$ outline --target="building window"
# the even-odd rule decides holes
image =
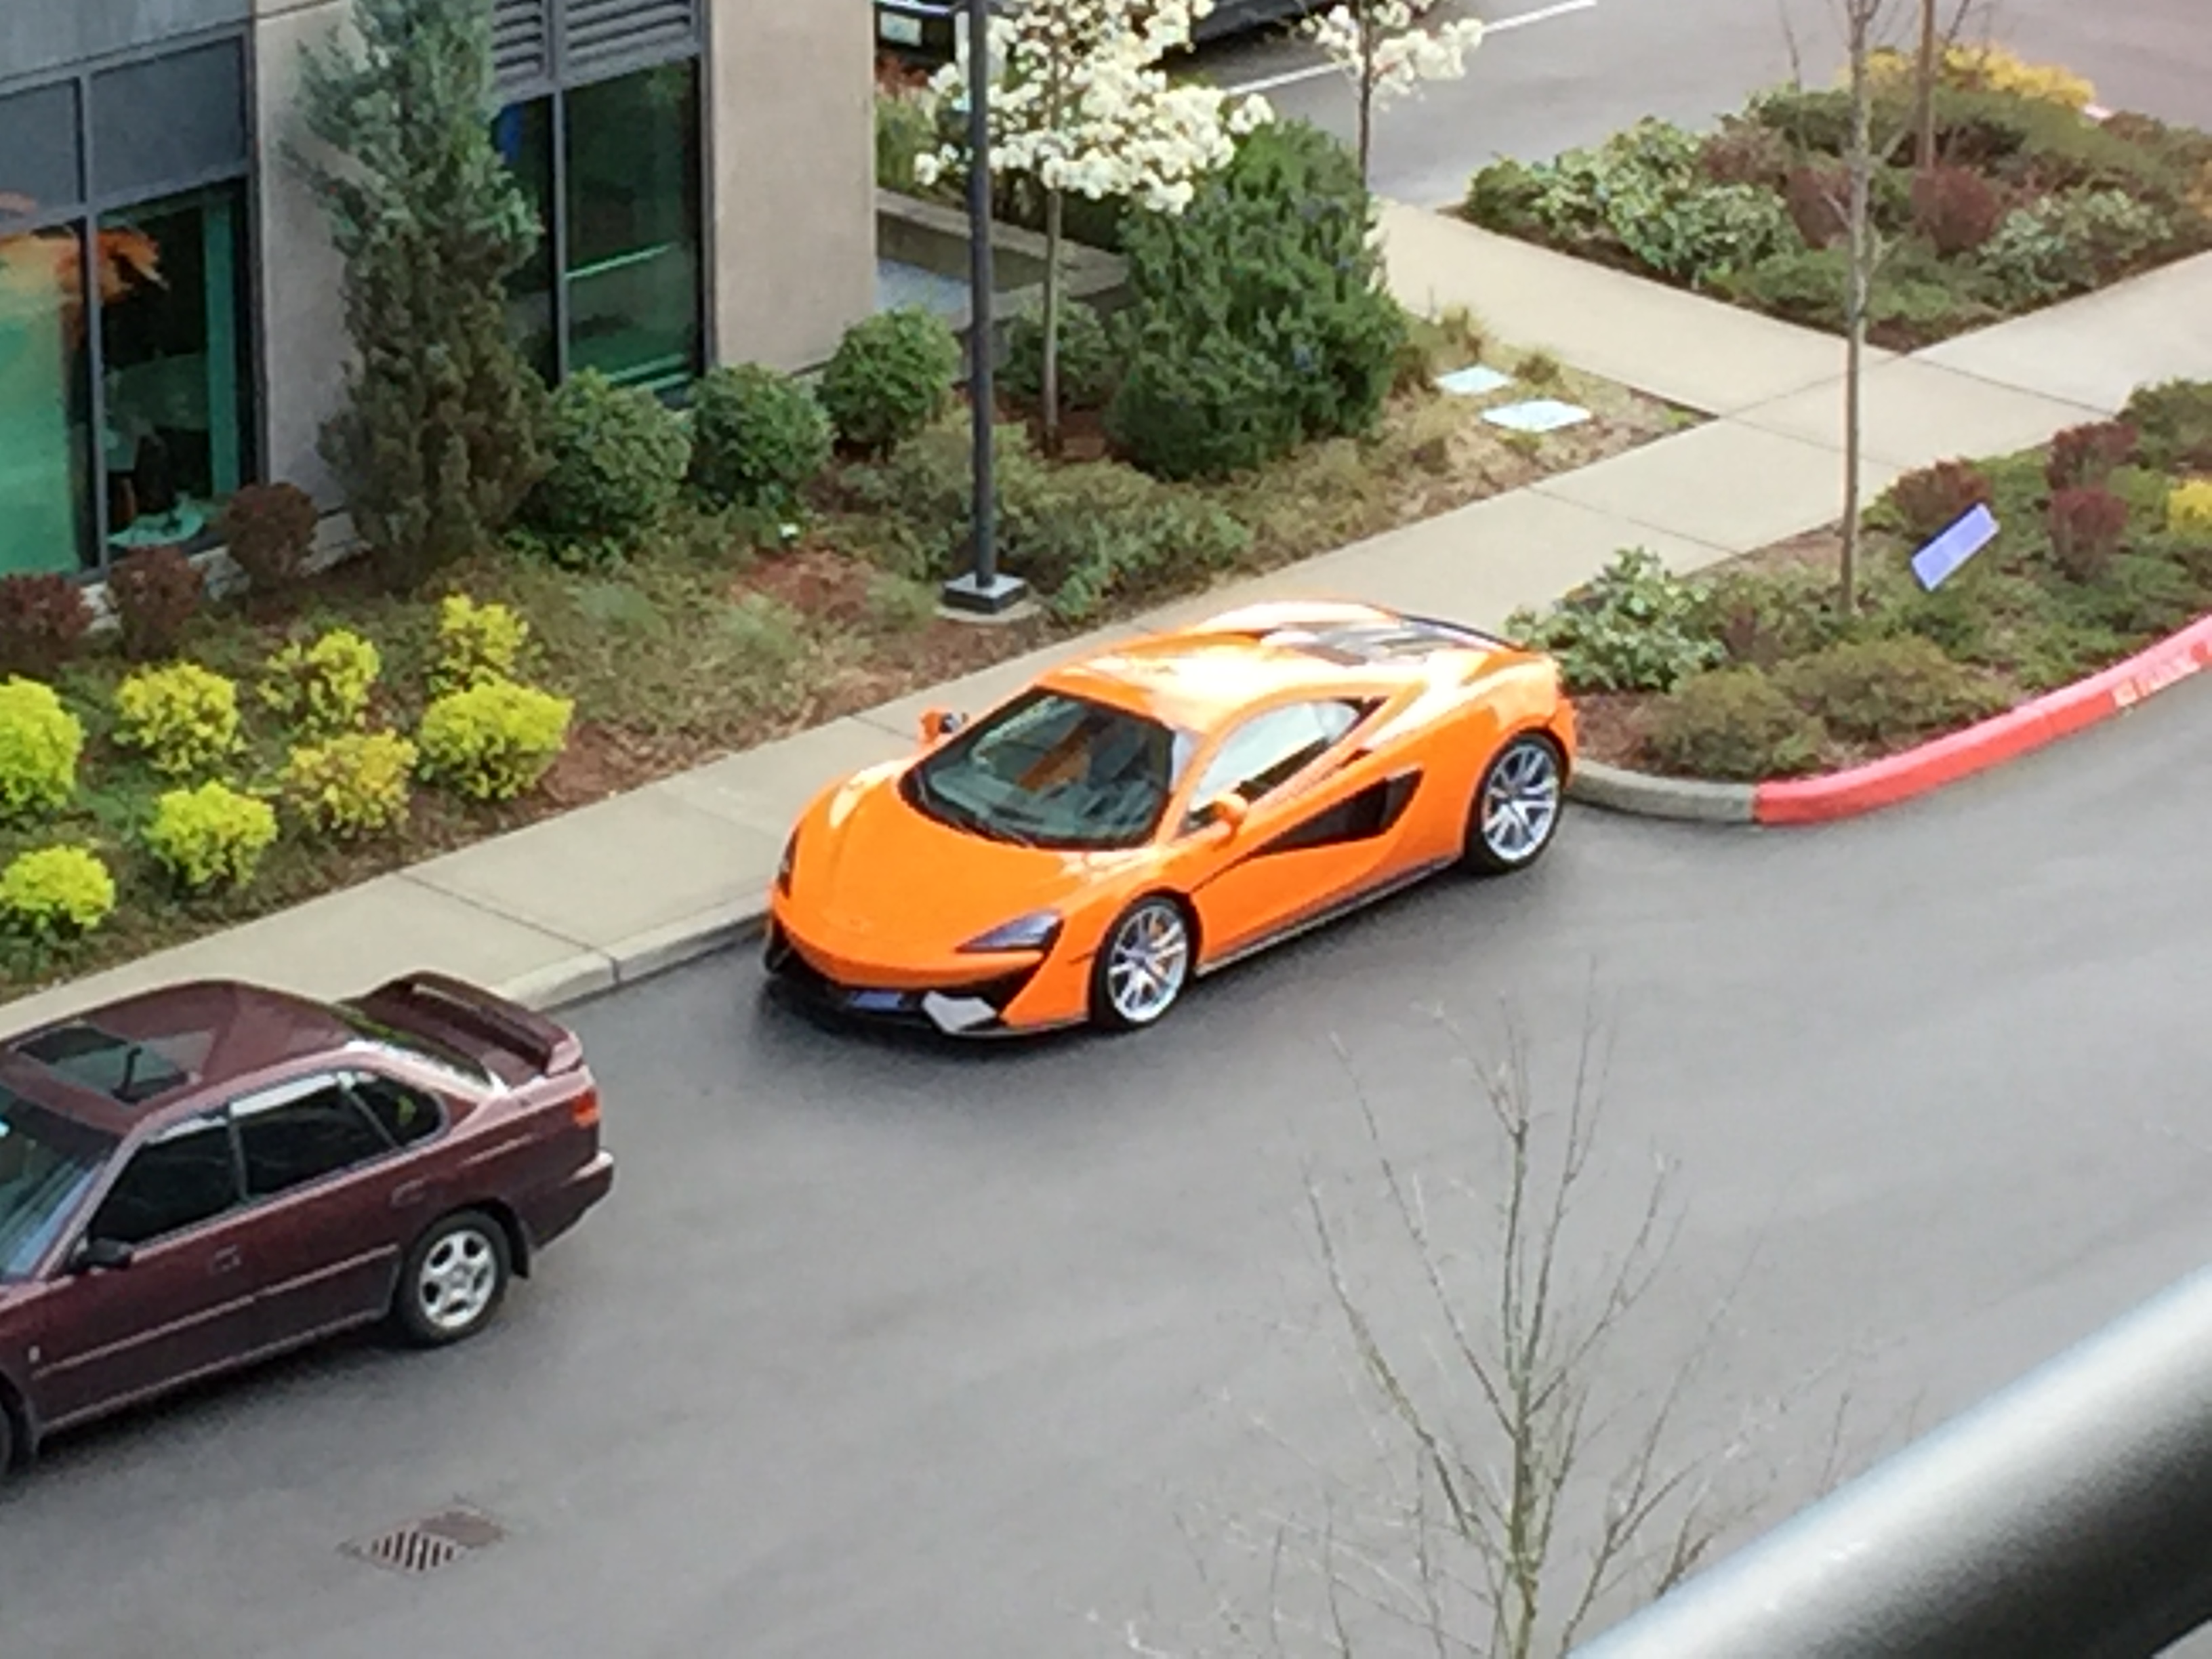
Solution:
[[[155,544],[209,545],[222,499],[252,477],[254,422],[246,180],[249,163],[242,41],[229,38],[0,97],[0,573],[100,568],[137,548]]]
[[[697,63],[687,59],[561,91],[507,108],[500,118],[495,135],[547,232],[538,255],[513,281],[511,310],[518,340],[549,380],[592,368],[617,382],[663,389],[682,385],[699,373],[703,356],[701,125]]]

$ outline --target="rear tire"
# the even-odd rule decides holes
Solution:
[[[429,1227],[407,1252],[395,1297],[393,1316],[401,1334],[413,1345],[427,1347],[447,1346],[472,1337],[491,1322],[502,1302],[512,1275],[512,1249],[503,1225],[481,1211],[465,1210],[449,1214]]]
[[[1479,874],[1493,875],[1516,872],[1536,864],[1554,840],[1564,805],[1565,769],[1561,751],[1552,738],[1539,732],[1524,732],[1509,740],[1491,760],[1477,786],[1470,805],[1462,853],[1462,865]]]

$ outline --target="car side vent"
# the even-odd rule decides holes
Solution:
[[[188,1074],[167,1057],[148,1047],[85,1024],[75,1023],[55,1027],[16,1043],[15,1052],[34,1060],[72,1085],[129,1106],[140,1105],[190,1081]]]

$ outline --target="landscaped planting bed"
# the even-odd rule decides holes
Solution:
[[[1036,614],[989,628],[941,618],[935,596],[967,557],[969,449],[952,340],[936,319],[904,313],[861,323],[815,386],[752,368],[717,372],[696,387],[684,414],[583,374],[554,397],[544,475],[512,532],[419,581],[396,585],[369,560],[307,577],[298,564],[313,521],[294,491],[249,491],[231,514],[231,549],[255,580],[222,597],[173,549],[129,561],[110,585],[122,629],[87,634],[82,593],[61,577],[0,580],[0,939],[9,991],[142,954],[965,672],[1221,580],[1278,566],[1631,447],[1686,423],[1680,410],[1486,341],[1470,318],[1407,319],[1367,268],[1316,301],[1328,364],[1273,363],[1183,310],[1187,290],[1147,276],[1140,231],[1136,309],[1145,336],[1071,313],[1060,368],[1070,403],[1054,458],[1037,443],[1035,320],[1016,329],[998,444],[1000,559],[1036,589]],[[1234,305],[1240,270],[1281,272],[1295,262],[1241,246],[1200,213],[1155,230],[1154,266],[1184,271],[1196,246],[1220,263],[1223,303]],[[1545,434],[1506,430],[1481,418],[1502,403],[1538,397],[1582,405],[1591,418]],[[1486,357],[1510,381],[1469,397],[1434,383]],[[1161,438],[1186,417],[1206,431]]]
[[[2212,136],[2127,112],[2092,119],[2087,82],[1990,49],[1953,48],[1936,95],[1937,161],[1921,171],[1913,144],[1911,64],[1893,53],[1876,59],[1871,221],[1878,241],[1868,323],[1876,345],[1909,350],[2091,290],[2212,246]],[[1771,90],[1707,133],[1649,120],[1595,147],[1533,166],[1504,160],[1474,175],[1462,210],[1477,225],[1732,301],[1778,319],[1834,331],[1845,325],[1850,99],[1844,89],[1790,88]]]
[[[1595,760],[1648,772],[1717,781],[1754,781],[1832,771],[1912,747],[2098,672],[2212,611],[2212,383],[2172,383],[2141,390],[2119,420],[2064,432],[2046,448],[1985,461],[1948,461],[1900,478],[1867,514],[1857,603],[1847,616],[1838,604],[1838,532],[1823,531],[1685,578],[1669,574],[1650,554],[1630,550],[1591,586],[1541,613],[1516,617],[1512,627],[1559,653],[1583,714],[1586,753]],[[1929,592],[1910,570],[1912,552],[1980,503],[1998,523],[1996,539]]]

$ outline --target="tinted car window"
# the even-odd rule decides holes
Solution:
[[[443,1125],[443,1108],[433,1097],[386,1077],[358,1076],[349,1081],[352,1092],[395,1146],[406,1146],[433,1134]]]
[[[94,1237],[137,1246],[212,1219],[230,1208],[238,1200],[237,1174],[228,1129],[219,1121],[201,1121],[184,1127],[138,1150],[101,1203],[89,1231]]]
[[[1349,702],[1329,701],[1294,704],[1259,714],[1232,732],[1207,768],[1192,799],[1200,808],[1233,791],[1250,804],[1291,778],[1341,739],[1360,720],[1362,710]]]
[[[29,1272],[54,1241],[115,1149],[115,1141],[0,1088],[0,1276],[16,1277]]]
[[[333,1082],[310,1093],[268,1107],[243,1106],[234,1113],[244,1163],[247,1193],[252,1198],[265,1198],[337,1172],[389,1152],[389,1143],[338,1083]]]

